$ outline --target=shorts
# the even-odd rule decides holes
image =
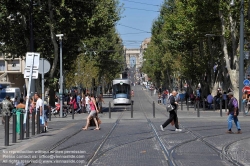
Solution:
[[[89,113],[90,117],[96,118],[96,110],[91,110],[90,115]]]
[[[11,116],[10,111],[2,111],[2,116],[6,116],[6,115],[10,116],[10,114]]]
[[[47,112],[49,111],[45,110],[44,111],[44,121],[46,121],[47,123],[48,117],[48,113]]]

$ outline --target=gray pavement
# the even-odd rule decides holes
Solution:
[[[184,131],[180,132],[174,131],[175,127],[170,125],[166,127],[164,132],[160,130],[159,126],[169,117],[164,105],[157,105],[157,96],[151,96],[150,92],[144,90],[139,85],[131,87],[135,92],[133,111],[133,118],[131,118],[131,106],[112,106],[111,118],[109,118],[108,107],[108,103],[113,100],[105,96],[104,113],[99,115],[102,122],[100,131],[95,131],[93,126],[86,131],[80,129],[85,125],[87,114],[76,114],[74,121],[69,114],[67,118],[53,118],[49,125],[49,132],[33,136],[29,139],[23,140],[13,144],[11,142],[12,138],[10,133],[10,146],[4,147],[4,130],[2,124],[0,127],[0,149],[1,166],[16,164],[17,160],[31,163],[28,165],[101,165],[125,165],[123,166],[132,165],[147,165],[151,166],[160,165],[183,165],[188,166],[213,165],[250,165],[250,137],[249,116],[239,116],[239,120],[242,128],[242,134],[226,134],[227,128],[227,117],[225,112],[221,118],[219,110],[213,111],[204,111],[201,109],[199,119],[196,111],[192,107],[187,112],[187,107],[183,104],[183,110],[179,109],[178,112],[179,122]],[[153,118],[153,100],[155,103],[155,118]],[[236,131],[234,126],[232,131]]]

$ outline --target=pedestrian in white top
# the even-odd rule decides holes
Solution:
[[[45,127],[46,125],[45,126],[44,121],[43,117],[44,119],[43,112],[44,114],[43,109],[43,100],[41,99],[39,94],[37,92],[36,94],[35,92],[34,97],[36,101],[36,112],[40,111],[39,112],[40,114],[40,118],[41,120],[39,121],[43,121],[40,123],[44,124]]]
[[[90,99],[89,98],[89,94],[87,94],[85,98],[85,107],[87,112],[90,113],[89,101]]]

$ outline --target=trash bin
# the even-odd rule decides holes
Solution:
[[[20,134],[20,116],[22,112],[22,109],[17,109],[14,111],[16,114],[16,119],[17,117],[16,124],[16,132]]]

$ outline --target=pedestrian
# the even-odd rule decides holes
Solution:
[[[50,109],[50,108],[47,102],[45,100],[44,103],[44,128],[46,133],[48,130],[48,117]]]
[[[178,102],[175,99],[175,98],[177,94],[177,93],[178,92],[174,91],[173,91],[171,96],[170,94],[169,101],[171,105],[172,105],[174,109],[170,111],[169,112],[169,118],[166,122],[161,125],[160,126],[161,130],[164,131],[164,128],[174,120],[175,127],[176,127],[175,131],[181,131],[183,130],[179,128],[178,117],[177,118],[177,113],[176,111],[178,106]]]
[[[44,122],[44,118],[43,113],[44,115],[43,106],[43,101],[40,97],[40,94],[36,93],[35,92],[34,97],[36,101],[36,112],[39,112],[40,114],[40,126],[43,125],[43,127],[45,123]],[[44,127],[43,130],[40,132],[45,132],[44,128],[45,129]]]
[[[97,108],[95,99],[93,94],[91,94],[91,97],[89,101],[90,109],[91,111],[88,117],[87,118],[86,126],[83,128],[81,129],[83,130],[87,130],[89,125],[90,125],[90,121],[93,117],[96,127],[94,130],[100,130],[98,122],[96,118],[97,118],[97,113],[99,112]]]
[[[25,109],[25,106],[23,98],[20,98],[20,100],[19,104],[16,105],[16,109]]]
[[[85,107],[88,114],[90,113],[89,101],[90,99],[89,100],[89,95],[88,92],[85,98]]]
[[[72,109],[71,113],[74,114],[75,114],[76,110],[77,112],[78,107],[77,102],[77,98],[76,100],[77,96],[75,95],[73,95],[70,101],[71,107],[72,108],[71,111]]]
[[[85,96],[86,95],[82,94],[81,103],[81,111],[83,114],[86,110],[85,105]]]
[[[207,97],[208,109],[212,109],[212,105],[213,101],[214,100],[212,95],[211,94],[210,92]]]
[[[233,134],[232,129],[232,125],[233,121],[232,123],[233,120],[237,128],[238,129],[237,134],[241,134],[242,133],[241,130],[240,124],[238,120],[238,116],[237,118],[239,112],[238,109],[238,103],[237,99],[233,96],[233,92],[230,92],[227,94],[229,98],[228,109],[229,110],[227,114],[228,114],[228,129],[227,133],[231,134],[232,132]]]
[[[134,97],[134,91],[132,89],[131,93],[131,97]]]
[[[100,93],[97,98],[97,104],[99,112],[102,113],[102,103],[106,104],[104,103],[106,102],[104,102],[102,93]]]
[[[8,118],[10,121],[11,112],[13,108],[14,108],[9,96],[6,96],[4,100],[2,102],[2,124],[5,124],[5,118],[6,116],[10,117]]]

